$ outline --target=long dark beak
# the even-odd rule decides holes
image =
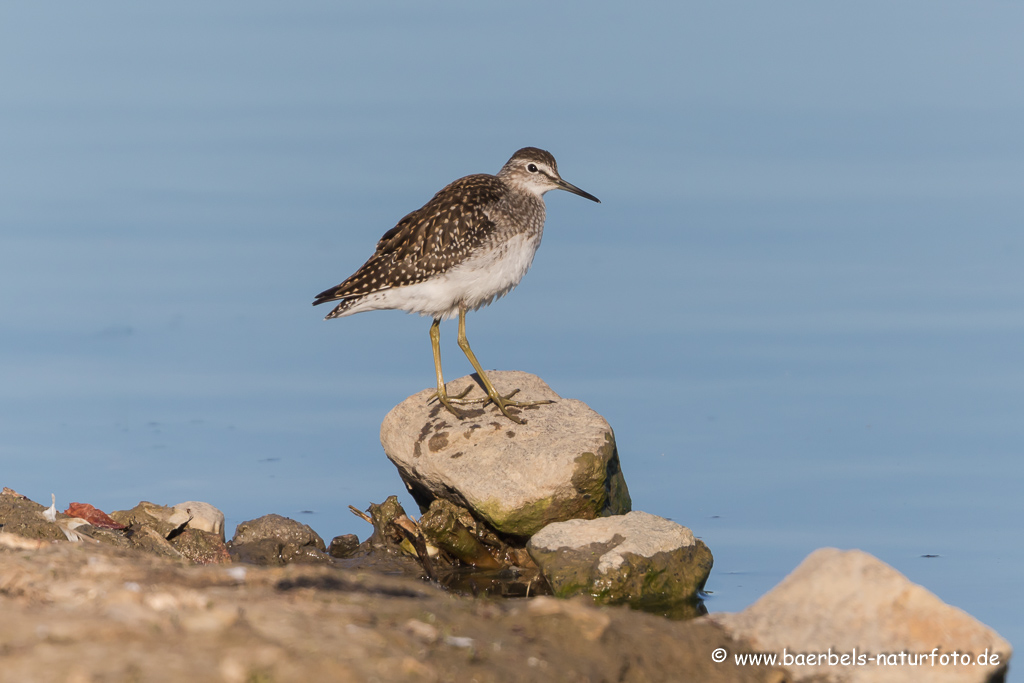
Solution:
[[[595,202],[597,203],[601,203],[598,198],[571,184],[558,177],[555,181],[559,188],[575,194]]]

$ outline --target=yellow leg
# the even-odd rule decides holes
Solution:
[[[508,408],[513,406],[518,407],[547,404],[554,402],[549,400],[531,401],[512,401],[508,399],[519,391],[517,389],[504,398],[499,394],[483,370],[471,349],[465,331],[465,324],[466,310],[465,305],[460,305],[459,314],[458,337],[458,343],[473,367],[481,381],[488,396],[488,400],[494,403],[507,418],[521,425],[524,421],[509,412]],[[439,351],[434,353],[437,360],[438,373],[440,373]],[[434,334],[432,329],[432,339]]]
[[[435,319],[430,329],[430,334],[437,381],[437,398],[447,410],[457,417],[461,419],[465,417],[451,405],[451,400],[447,393],[446,386],[444,382],[440,354],[440,338],[439,327],[440,319]],[[456,399],[463,399],[473,387],[471,386],[454,398]]]

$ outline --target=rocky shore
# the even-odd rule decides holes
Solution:
[[[371,571],[295,563],[276,568],[236,564],[199,566],[143,552],[119,549],[93,542],[30,542],[6,533],[0,541],[0,680],[45,683],[96,683],[108,681],[262,683],[293,681],[670,681],[782,681],[781,674],[765,667],[723,668],[712,661],[710,652],[732,639],[714,622],[675,622],[624,607],[598,608],[584,598],[565,600],[549,597],[516,600],[458,597],[423,581]]]
[[[373,526],[370,537],[339,536],[327,543],[306,525],[274,514],[241,523],[227,541],[223,514],[208,502],[192,501],[167,506],[141,501],[131,509],[107,513],[76,502],[61,513],[4,488],[0,500],[0,681],[221,681],[227,683],[315,680],[364,681],[1003,681],[1013,649],[997,633],[866,553],[825,548],[813,553],[774,589],[741,613],[707,615],[700,596],[713,564],[711,550],[687,527],[633,508],[610,425],[581,402],[563,399],[533,375],[494,372],[491,377],[501,392],[517,388],[528,398],[554,400],[550,405],[525,409],[521,426],[482,406],[457,420],[423,392],[398,405],[383,422],[381,443],[420,508],[418,516],[405,513],[395,497],[357,513]],[[450,383],[454,394],[473,387],[472,376]]]

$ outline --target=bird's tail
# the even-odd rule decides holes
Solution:
[[[326,290],[316,295],[315,299],[312,304],[314,306],[344,298],[344,297],[338,293],[342,286],[339,285]]]
[[[338,301],[338,305],[329,313],[323,318],[326,320],[350,314],[349,309],[362,297],[341,297],[339,301],[339,297],[329,294],[334,290],[329,290],[319,295],[313,303],[314,306],[324,303]]]

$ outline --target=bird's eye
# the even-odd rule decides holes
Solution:
[[[538,168],[535,164],[531,163],[527,165],[527,169],[530,173],[534,173],[538,172]]]

